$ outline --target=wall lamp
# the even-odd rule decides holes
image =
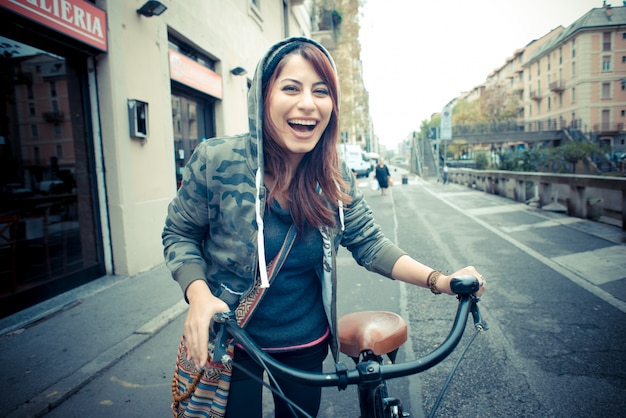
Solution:
[[[239,66],[234,68],[230,71],[232,75],[238,76],[242,76],[248,73],[247,72],[243,67],[239,67]]]
[[[140,8],[135,12],[146,17],[159,16],[168,8],[160,2],[156,0],[149,0]]]

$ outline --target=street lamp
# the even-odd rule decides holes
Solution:
[[[146,17],[159,16],[168,8],[160,2],[156,0],[149,0],[140,8],[135,12]]]

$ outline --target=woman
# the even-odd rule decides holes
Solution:
[[[384,164],[384,159],[381,157],[376,167],[375,172],[375,176],[378,182],[381,191],[381,195],[385,195],[386,191],[389,186],[389,182],[390,174],[388,167]]]
[[[260,275],[263,286],[268,286],[266,266],[278,251],[291,225],[295,225],[298,235],[288,256],[245,329],[264,349],[282,362],[307,370],[320,371],[329,346],[336,360],[338,356],[335,309],[335,252],[340,245],[348,247],[361,265],[384,276],[429,288],[427,278],[431,275],[431,290],[450,294],[450,276],[441,275],[410,257],[386,238],[375,223],[351,172],[339,160],[337,152],[339,91],[335,67],[330,55],[321,45],[307,38],[291,38],[275,44],[259,62],[249,96],[249,132],[243,135],[209,140],[199,145],[186,167],[181,188],[170,205],[163,235],[166,262],[189,303],[184,332],[189,357],[200,369],[208,360],[207,344],[210,321],[215,313],[233,309],[252,288],[256,277]],[[226,417],[262,417],[261,385],[234,369],[226,411]],[[311,415],[316,416],[322,390],[289,383],[281,386],[287,395]],[[252,362],[243,350],[235,349],[234,362],[253,367]],[[287,415],[284,402],[275,399],[276,417]],[[454,273],[479,275],[472,266]],[[479,294],[485,289],[483,281]]]

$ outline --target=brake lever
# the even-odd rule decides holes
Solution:
[[[470,311],[473,317],[474,325],[477,330],[482,332],[488,330],[489,328],[487,324],[482,317],[482,316],[478,307],[478,303],[480,300],[480,298],[472,294],[472,302]]]
[[[216,332],[215,343],[212,362],[225,364],[230,361],[230,357],[227,353],[228,341],[230,336],[226,330],[225,322],[234,319],[234,312],[221,312],[214,315],[213,323],[213,327]]]

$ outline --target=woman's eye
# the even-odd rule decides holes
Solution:
[[[298,92],[299,90],[296,86],[292,85],[287,85],[283,87],[282,90],[286,92]]]
[[[319,88],[314,90],[314,94],[318,95],[319,96],[328,96],[329,94],[329,90],[325,88]]]

